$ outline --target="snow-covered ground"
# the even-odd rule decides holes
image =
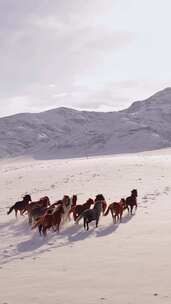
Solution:
[[[0,165],[0,293],[0,303],[17,304],[23,303],[50,304],[92,304],[96,303],[125,304],[171,303],[171,291],[170,287],[171,273],[171,149],[136,154],[61,160],[38,161],[30,159],[1,160]],[[50,197],[51,203],[60,198],[65,194],[73,195],[75,192],[78,196],[78,203],[83,203],[90,197],[94,198],[96,194],[103,193],[108,203],[120,200],[120,198],[128,196],[133,188],[138,188],[138,211],[131,217],[125,212],[122,223],[114,225],[111,216],[101,217],[99,226],[96,230],[93,222],[88,232],[84,231],[81,220],[79,225],[75,225],[72,221],[62,228],[59,235],[49,231],[47,238],[39,237],[37,230],[30,230],[27,221],[27,216],[16,219],[13,212],[9,216],[5,215],[9,207],[26,193],[30,193],[34,201],[45,195]]]

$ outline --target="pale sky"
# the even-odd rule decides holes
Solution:
[[[21,112],[36,112],[63,106],[83,110],[91,110],[104,111],[119,110],[127,107],[134,101],[144,99],[156,92],[171,85],[171,0],[166,0],[0,0],[0,116],[8,115]]]

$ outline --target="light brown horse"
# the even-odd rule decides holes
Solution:
[[[114,202],[109,205],[104,215],[105,216],[107,216],[110,210],[113,220],[113,221],[115,224],[117,220],[120,220],[121,223],[123,212],[126,208],[127,209],[126,203],[125,199],[122,198],[120,202]]]

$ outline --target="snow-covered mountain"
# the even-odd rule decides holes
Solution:
[[[59,108],[35,114],[27,113],[0,118],[0,158],[29,155],[35,158],[43,159],[88,156],[93,155],[134,152],[163,148],[171,146],[171,88],[168,88],[155,94],[146,100],[134,102],[129,108],[118,112],[110,112],[106,113],[98,112],[79,111],[66,108]]]

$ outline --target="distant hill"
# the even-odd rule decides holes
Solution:
[[[101,155],[119,153],[137,152],[142,151],[162,148],[171,146],[171,88],[167,88],[142,101],[134,102],[129,108],[121,111],[104,113],[100,112],[79,111],[66,108],[59,108],[35,114],[26,113],[0,118],[0,158],[12,157],[28,155],[38,159],[78,157],[94,155]]]

